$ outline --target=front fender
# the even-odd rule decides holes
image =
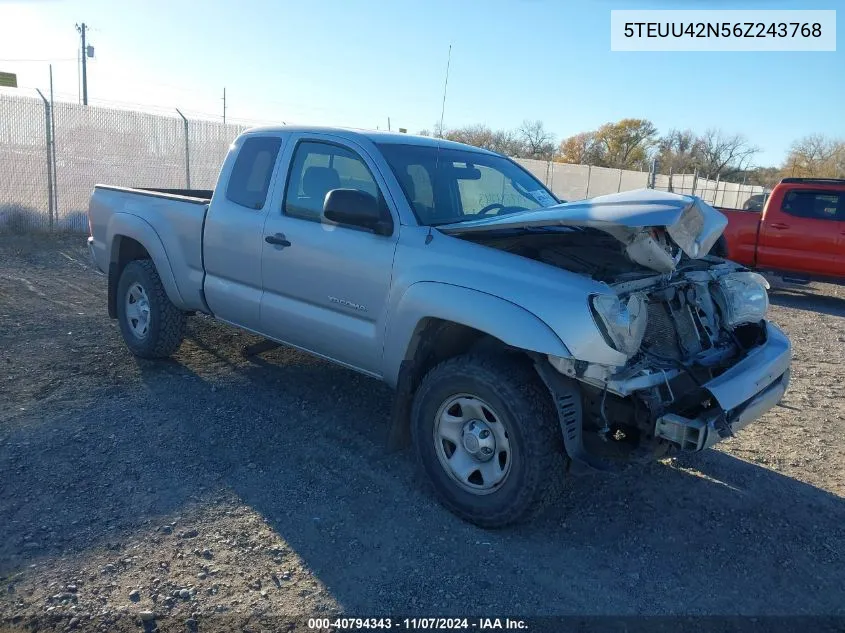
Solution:
[[[185,310],[185,303],[179,291],[171,265],[162,241],[152,225],[139,216],[117,212],[112,215],[109,221],[106,234],[106,243],[110,245],[109,274],[110,289],[112,285],[116,288],[119,279],[112,279],[113,274],[119,278],[120,271],[118,271],[120,238],[125,237],[132,239],[138,242],[145,248],[153,262],[167,294],[172,303],[180,308]],[[109,308],[113,307],[111,296]]]
[[[396,303],[388,323],[384,349],[384,381],[396,388],[401,363],[408,356],[414,334],[419,323],[425,318],[437,318],[474,328],[498,339],[512,347],[534,352],[565,357],[571,356],[564,344],[547,324],[530,312],[515,304],[493,295],[460,286],[436,282],[418,282],[410,286]]]

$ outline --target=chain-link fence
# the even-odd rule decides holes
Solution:
[[[87,231],[86,207],[94,186],[99,183],[144,187],[212,189],[229,145],[245,127],[209,121],[183,119],[176,111],[172,117],[141,112],[58,102],[52,107],[42,98],[0,94],[0,231],[22,232],[32,230]]]
[[[143,187],[212,189],[230,144],[246,127],[217,121],[185,119],[177,110],[172,116],[59,102],[53,106],[42,96],[21,96],[0,92],[0,231],[23,232],[32,230],[87,231],[86,213],[91,192],[96,183]],[[716,206],[739,208],[753,196],[764,193],[762,188],[703,179],[694,174],[661,175],[644,172],[525,159],[518,159],[520,163],[562,199],[569,201],[652,186],[658,189],[696,195]]]
[[[48,127],[44,103],[38,98],[13,98],[0,94],[0,198],[0,230],[22,231],[37,227],[48,227],[47,211],[51,206],[48,184],[51,180],[52,160],[46,134]]]

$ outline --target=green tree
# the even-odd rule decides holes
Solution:
[[[623,119],[615,123],[608,123],[600,127],[595,133],[595,142],[601,150],[600,159],[603,166],[625,169],[636,169],[645,167],[651,150],[656,145],[657,130],[652,122],[644,119]]]
[[[595,132],[583,132],[564,139],[559,145],[558,159],[560,162],[585,165],[596,164],[602,160],[601,154],[601,150],[597,145]]]

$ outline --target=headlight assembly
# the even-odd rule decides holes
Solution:
[[[724,323],[727,327],[732,328],[745,323],[758,322],[765,318],[769,305],[767,290],[769,286],[768,282],[760,274],[751,272],[736,272],[725,275],[718,280],[717,292],[713,295],[721,310]]]
[[[608,344],[620,352],[630,357],[634,355],[639,349],[645,332],[647,320],[647,313],[645,299],[639,294],[632,294],[624,303],[617,295],[593,295],[590,299],[590,305],[595,321]]]

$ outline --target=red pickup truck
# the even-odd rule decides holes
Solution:
[[[712,252],[749,267],[797,281],[819,280],[845,283],[845,179],[797,178],[785,178],[773,188],[762,212],[719,209],[728,218],[728,225]]]

